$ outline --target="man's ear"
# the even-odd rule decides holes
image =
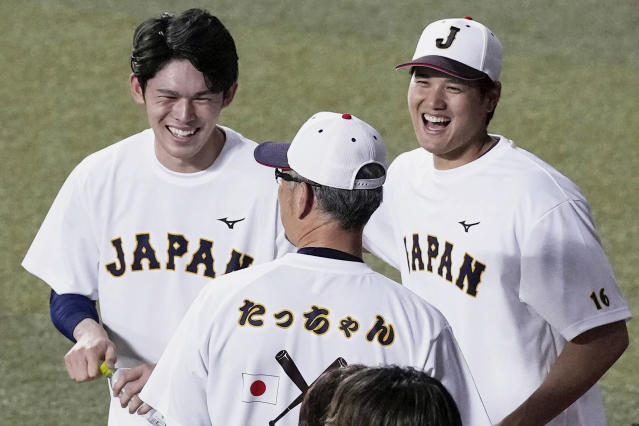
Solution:
[[[496,82],[492,88],[488,90],[487,96],[489,109],[488,111],[489,113],[495,111],[497,105],[499,101],[501,92],[501,84],[500,82]]]
[[[296,215],[298,219],[302,219],[309,215],[312,211],[314,206],[315,200],[314,192],[312,188],[309,184],[302,182],[303,183],[298,183],[294,189],[294,199],[296,211]]]
[[[225,91],[223,99],[222,108],[223,108],[229,105],[232,101],[234,97],[238,87],[238,84],[237,79],[229,89]]]
[[[141,104],[145,103],[144,93],[141,85],[139,81],[136,76],[132,73],[130,76],[130,86],[131,94],[135,102]]]

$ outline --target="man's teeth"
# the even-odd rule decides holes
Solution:
[[[170,132],[177,136],[184,137],[192,135],[196,132],[196,129],[185,130],[172,127],[169,126],[168,128]]]
[[[443,117],[432,116],[427,114],[423,114],[422,116],[424,120],[433,123],[446,123],[450,122],[450,119]]]

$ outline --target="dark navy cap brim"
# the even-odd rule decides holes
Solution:
[[[254,151],[254,157],[257,162],[263,165],[275,168],[278,168],[290,170],[290,167],[288,163],[287,152],[291,144],[286,143],[267,141],[259,144]]]
[[[434,55],[430,55],[415,59],[410,62],[398,65],[394,68],[398,70],[409,67],[426,67],[435,69],[459,78],[466,80],[478,80],[488,76],[485,73],[462,63],[449,58]]]

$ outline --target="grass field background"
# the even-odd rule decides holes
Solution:
[[[55,1],[3,0],[0,5],[0,116],[1,179],[0,192],[0,425],[106,425],[106,385],[101,381],[76,385],[67,378],[62,357],[71,345],[51,326],[48,316],[48,286],[23,271],[19,264],[63,181],[75,165],[88,154],[147,127],[144,111],[129,98],[128,86],[130,44],[134,27],[148,17],[164,11],[178,12],[193,6],[204,7],[221,18],[235,38],[240,56],[240,88],[233,104],[223,113],[222,122],[255,140],[290,140],[301,123],[313,113],[322,110],[350,112],[374,124],[387,141],[390,159],[416,145],[406,106],[407,74],[393,71],[393,66],[409,58],[424,25],[436,19],[469,15],[491,27],[501,39],[505,50],[502,98],[490,131],[505,135],[549,162],[577,182],[590,200],[598,229],[623,291],[635,314],[639,311],[639,221],[639,141],[639,47],[639,5],[636,0],[598,1],[591,0],[481,1],[450,0],[446,2],[362,0],[340,1],[183,1],[67,0]],[[639,326],[630,321],[631,347],[601,382],[610,424],[628,426],[639,421]],[[371,258],[375,267],[393,277],[394,273]]]

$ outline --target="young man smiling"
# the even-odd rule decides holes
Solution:
[[[201,72],[187,59],[174,59],[158,71],[154,77],[146,83],[146,91],[135,74],[130,77],[131,91],[135,101],[146,106],[147,116],[155,137],[155,154],[161,164],[171,170],[183,173],[191,173],[203,170],[213,163],[219,154],[225,142],[225,132],[217,126],[222,110],[231,103],[237,88],[237,81],[223,91],[215,92],[208,88]]]
[[[493,112],[499,99],[501,86],[499,82],[486,81],[464,80],[429,67],[414,67],[408,97],[409,110],[419,145],[433,154],[434,165],[438,170],[451,169],[467,163],[479,157],[497,142],[496,138],[487,134],[486,129],[488,123],[477,119]]]
[[[51,285],[51,318],[58,329],[75,343],[64,358],[69,377],[79,382],[99,377],[98,364],[104,359],[110,367],[128,368],[112,389],[109,425],[148,425],[144,418],[129,413],[149,411],[138,396],[179,321],[200,289],[222,274],[274,259],[279,254],[290,249],[279,220],[276,189],[271,174],[252,160],[255,143],[219,123],[221,111],[230,104],[237,89],[238,66],[236,49],[231,35],[217,18],[197,8],[175,16],[167,14],[143,22],[134,33],[130,82],[133,100],[145,106],[150,128],[89,156],[76,167],[62,187],[23,262],[22,266]],[[100,319],[95,306],[99,298]]]
[[[364,230],[364,246],[401,271],[402,283],[436,306],[449,321],[461,347],[493,424],[511,425],[602,425],[606,423],[601,396],[595,383],[621,355],[629,343],[625,322],[632,315],[619,289],[594,227],[588,203],[578,187],[555,169],[502,136],[486,131],[499,100],[502,47],[495,34],[479,22],[467,19],[442,19],[425,27],[412,60],[397,67],[412,69],[408,95],[409,112],[420,148],[400,155],[389,168],[384,201]]]

